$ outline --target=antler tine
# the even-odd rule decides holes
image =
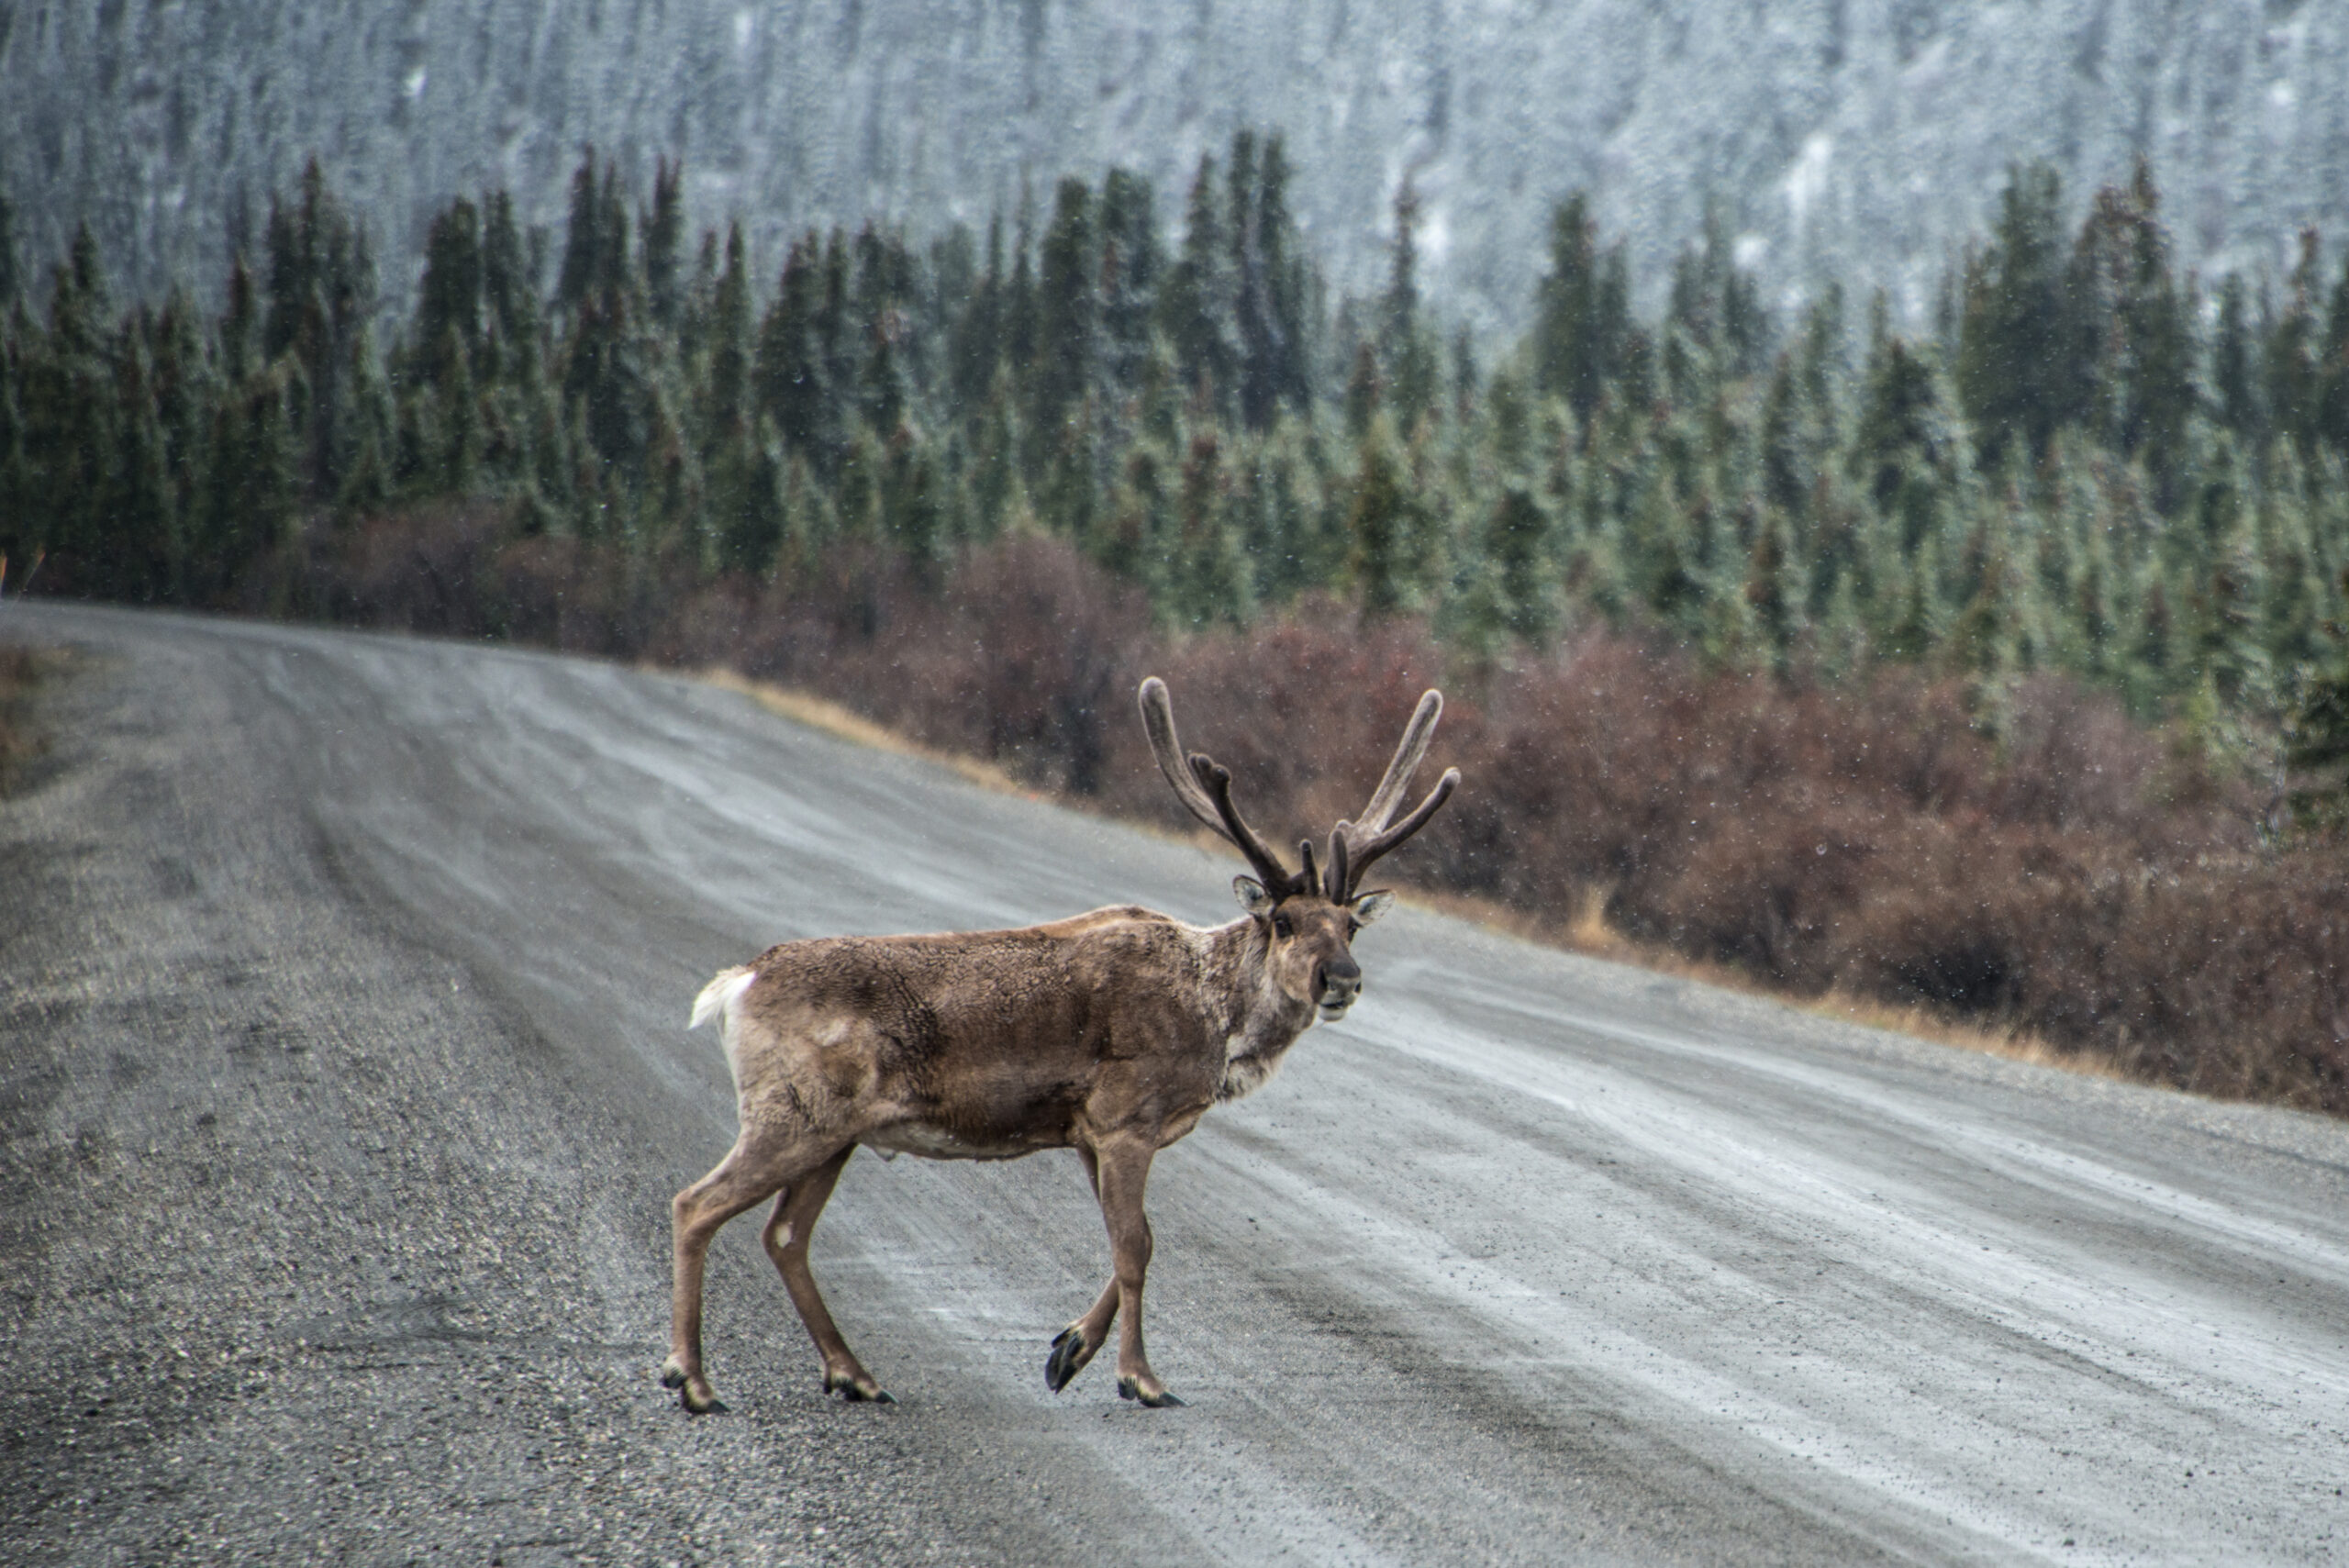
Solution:
[[[1352,853],[1352,864],[1339,901],[1350,900],[1369,865],[1419,830],[1439,810],[1460,783],[1461,775],[1457,768],[1448,769],[1427,796],[1407,817],[1377,833],[1359,846],[1347,845]]]
[[[1430,688],[1419,700],[1389,765],[1370,801],[1353,825],[1360,831],[1375,834],[1385,830],[1431,741],[1433,730],[1442,709],[1441,691]]]
[[[1155,759],[1163,773],[1183,805],[1203,824],[1230,838],[1230,832],[1216,806],[1195,778],[1179,745],[1171,707],[1171,698],[1163,681],[1154,675],[1142,681],[1139,695],[1142,717]]]
[[[1320,883],[1320,874],[1317,868],[1315,851],[1311,839],[1300,840],[1299,847],[1302,869],[1298,874],[1298,881],[1303,889],[1309,891]]]
[[[1351,896],[1348,836],[1354,825],[1341,819],[1332,829],[1329,844],[1330,865],[1326,874],[1325,895],[1332,903],[1343,903]]]
[[[1230,795],[1231,773],[1204,753],[1193,753],[1187,762],[1221,819],[1224,832],[1250,861],[1267,889],[1277,899],[1302,891],[1297,878],[1285,868],[1280,860],[1240,814]]]

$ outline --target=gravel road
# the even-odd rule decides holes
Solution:
[[[730,1142],[732,1105],[715,1040],[682,1027],[700,981],[774,940],[812,934],[1010,925],[1132,899],[1200,920],[1228,913],[1226,861],[791,725],[729,691],[587,662],[235,622],[12,601],[0,637],[72,651],[40,706],[54,742],[0,817],[0,1560],[74,1564],[256,1559],[364,1562],[2324,1562],[2349,1557],[2349,1126],[2070,1076],[1822,1021],[1756,1000],[1531,947],[1408,908],[1363,938],[1364,1004],[1301,1042],[1283,1077],[1161,1157],[1152,1177],[1152,1359],[1188,1408],[1123,1406],[1103,1363],[1055,1397],[1042,1385],[1044,1348],[1104,1277],[1108,1244],[1073,1156],[990,1165],[853,1162],[815,1240],[816,1264],[846,1333],[899,1405],[828,1405],[814,1358],[746,1219],[712,1253],[708,1348],[730,1416],[692,1420],[654,1381],[666,1329],[666,1199]],[[1211,745],[1212,696],[1175,694]]]

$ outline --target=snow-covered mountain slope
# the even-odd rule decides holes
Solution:
[[[1826,275],[1889,287],[1904,312],[1918,313],[1953,248],[1986,223],[2010,160],[2052,159],[2076,200],[2151,155],[2185,263],[2212,272],[2281,263],[2301,225],[2349,236],[2349,0],[1189,0],[1185,5],[1052,0],[0,0],[0,172],[16,202],[25,261],[41,266],[87,215],[118,272],[145,286],[174,263],[217,280],[226,236],[257,220],[312,151],[367,214],[382,252],[406,263],[430,212],[457,192],[503,183],[533,221],[560,226],[569,172],[591,142],[642,176],[659,153],[683,153],[696,226],[743,215],[767,264],[794,228],[881,215],[921,231],[1016,205],[1024,175],[1045,199],[1054,175],[1124,163],[1152,177],[1172,223],[1197,159],[1244,125],[1281,128],[1300,173],[1293,202],[1341,288],[1377,286],[1392,194],[1408,172],[1424,198],[1422,282],[1444,309],[1489,329],[1523,321],[1554,198],[1584,185],[1649,290],[1715,201],[1775,298],[1795,299]]]

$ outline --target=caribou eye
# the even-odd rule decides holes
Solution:
[[[1293,936],[1293,927],[1290,918],[1286,913],[1276,912],[1273,917],[1273,929],[1275,936],[1285,940]]]
[[[1349,942],[1362,929],[1361,923],[1358,919],[1349,917],[1346,922],[1346,933]]]

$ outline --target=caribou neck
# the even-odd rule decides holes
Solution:
[[[1203,968],[1214,1038],[1221,1042],[1225,1061],[1217,1095],[1219,1102],[1238,1098],[1262,1086],[1277,1070],[1286,1051],[1315,1019],[1316,1008],[1284,993],[1274,978],[1269,962],[1270,936],[1262,921],[1244,916],[1232,923],[1207,930]]]

